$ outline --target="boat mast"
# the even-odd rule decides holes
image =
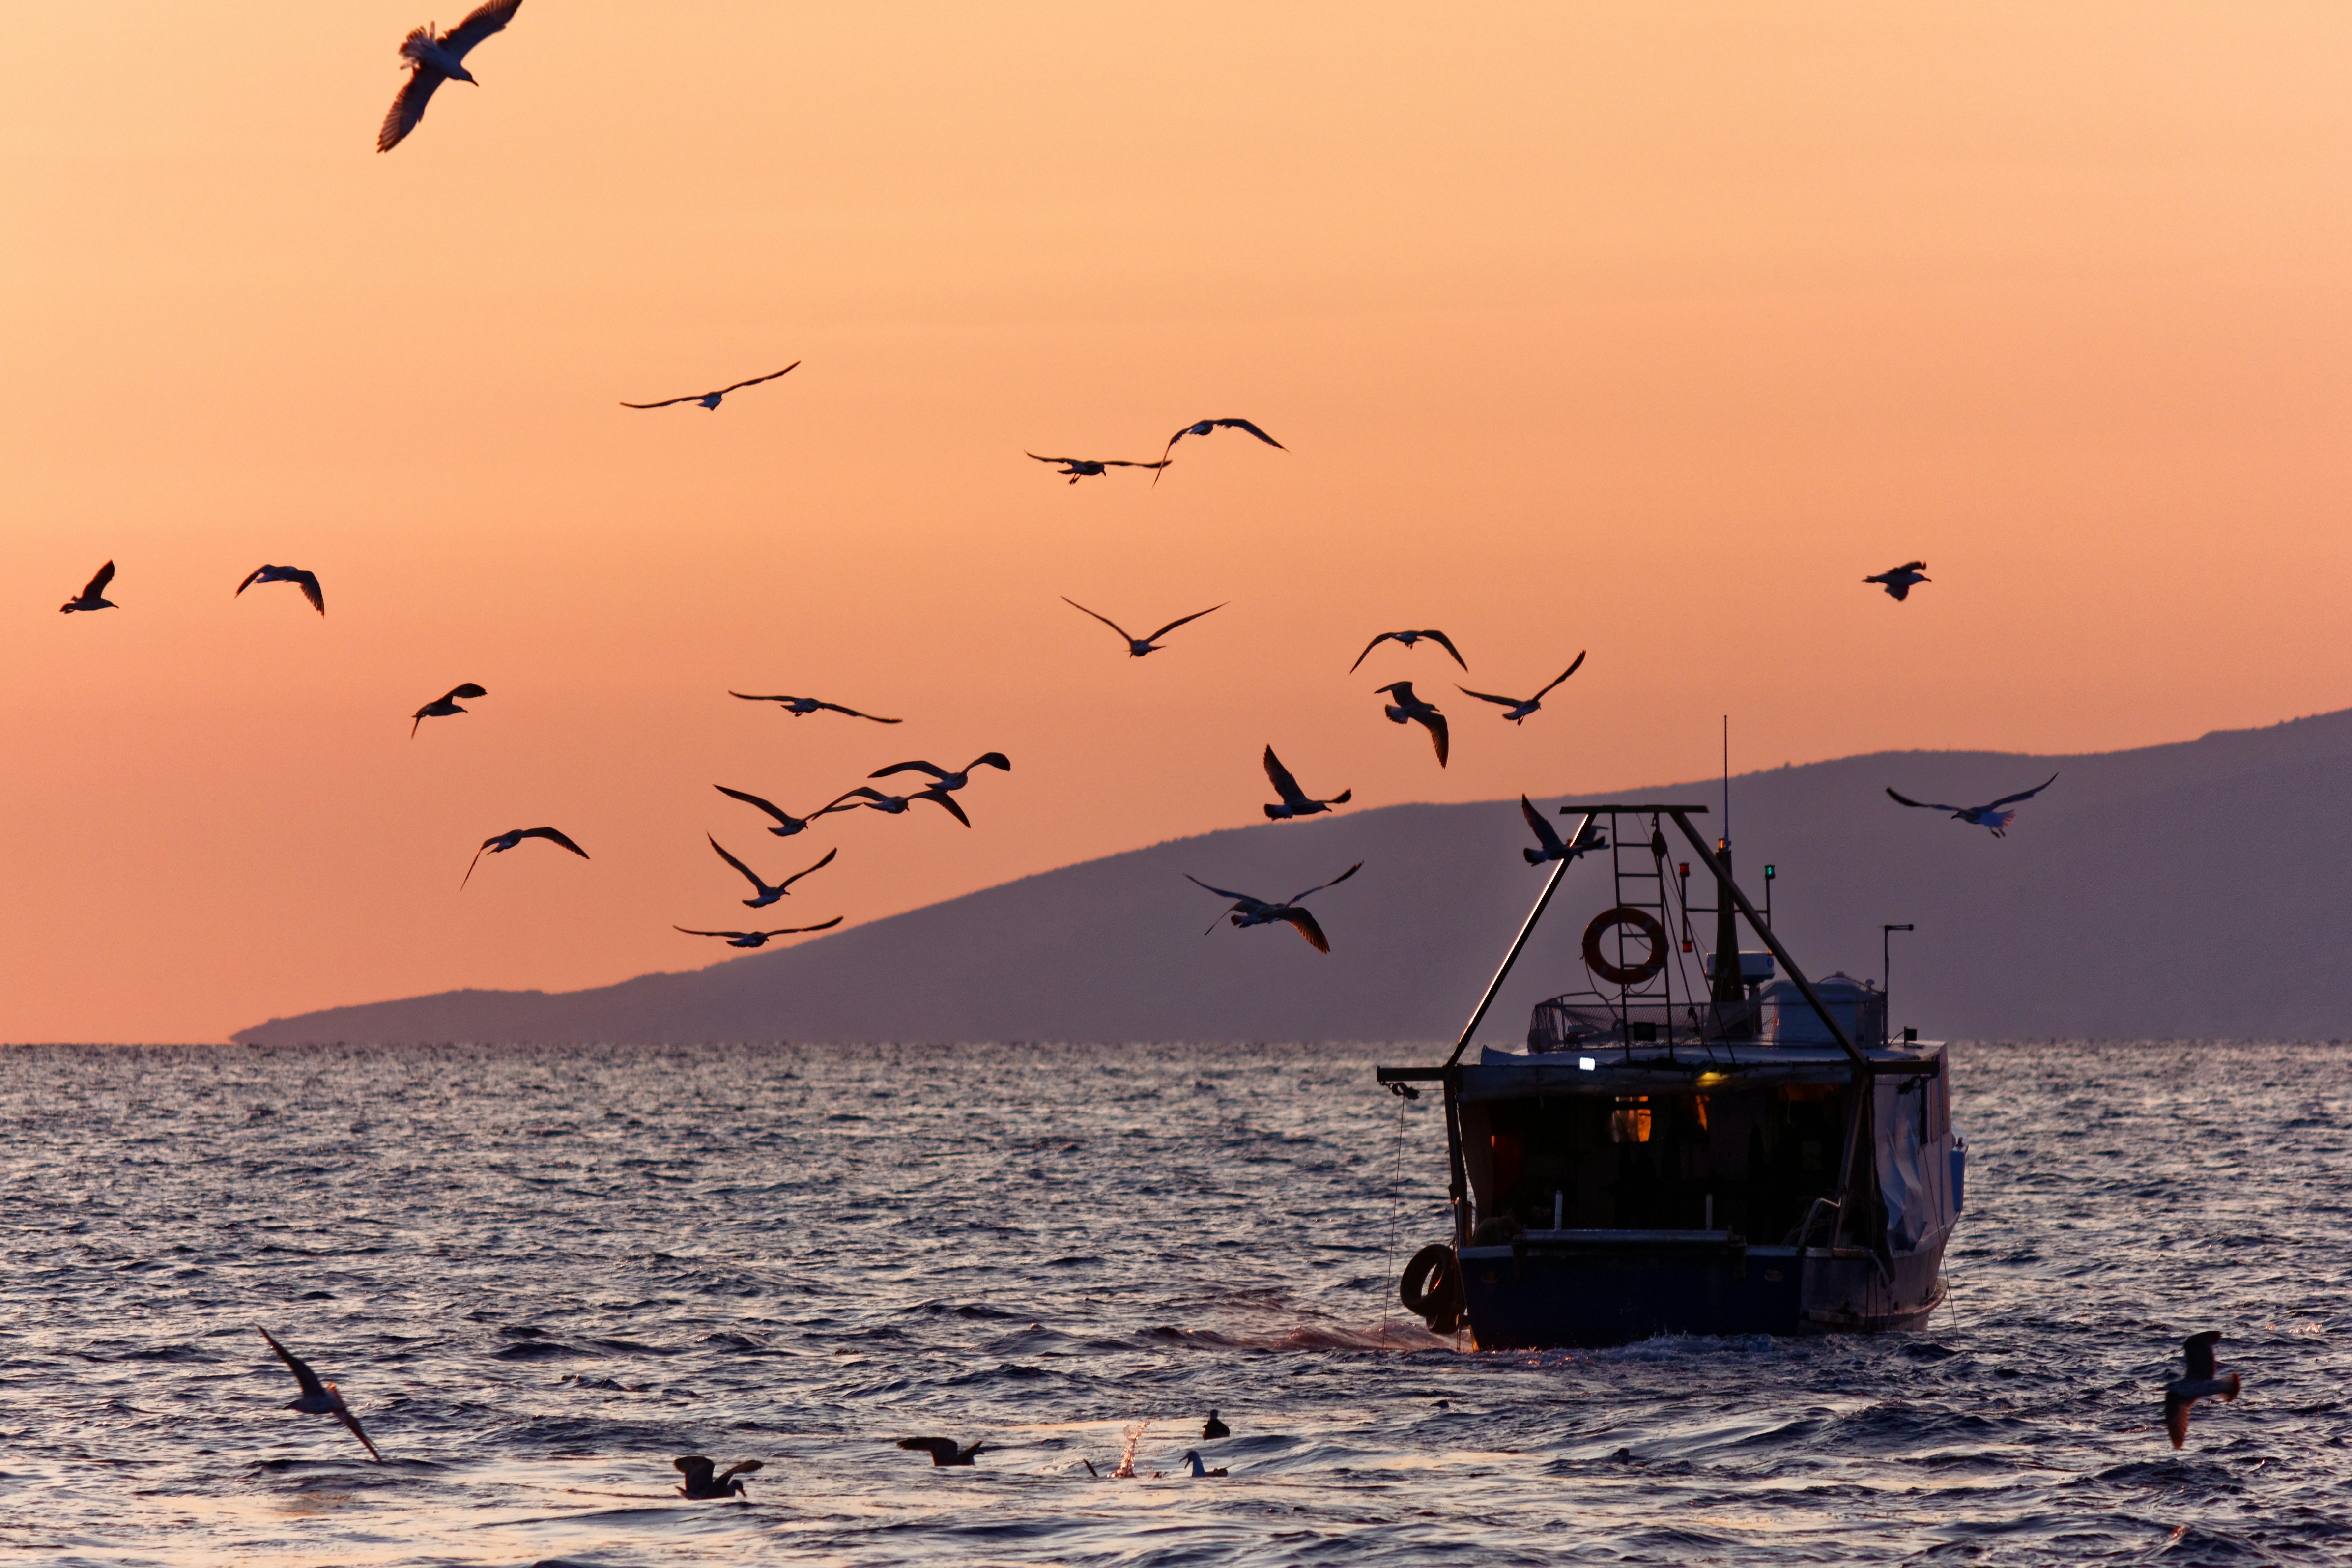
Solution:
[[[1710,992],[1718,1019],[1727,1020],[1737,1015],[1734,1010],[1745,998],[1744,977],[1739,958],[1736,904],[1731,881],[1732,852],[1729,833],[1727,742],[1727,715],[1723,720],[1723,834],[1717,841],[1717,913],[1714,974]]]

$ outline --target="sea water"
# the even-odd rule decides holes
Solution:
[[[2056,1043],[1958,1045],[1955,1120],[1970,1142],[1969,1207],[1948,1259],[1952,1301],[1925,1332],[1870,1337],[1662,1338],[1606,1351],[1485,1354],[1426,1333],[1394,1303],[1403,1258],[1444,1232],[1443,1134],[1433,1095],[1408,1105],[1370,1082],[1374,1063],[1433,1061],[1431,1048],[1306,1046],[21,1048],[0,1052],[6,1266],[0,1277],[0,1555],[56,1564],[1248,1563],[2352,1562],[2352,1413],[2347,1406],[2352,1049],[2338,1044]],[[2200,1406],[2185,1452],[2168,1447],[2158,1401],[2183,1334],[2208,1327],[2247,1386],[2235,1405]],[[334,1420],[280,1410],[296,1389],[255,1328],[265,1325],[340,1385],[388,1460],[376,1466]],[[762,1459],[743,1504],[682,1500],[671,1458]],[[933,1434],[989,1445],[974,1469],[937,1469],[894,1440]],[[1186,1448],[1230,1476],[1189,1479]],[[1212,1406],[1234,1436],[1202,1440]],[[1132,1442],[1135,1479],[1108,1479]]]

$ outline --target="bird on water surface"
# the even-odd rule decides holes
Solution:
[[[1108,627],[1127,642],[1129,656],[1139,658],[1159,650],[1159,641],[1170,632],[1186,623],[1224,607],[1223,603],[1173,621],[1143,638],[1136,638],[1116,622],[1062,595],[1065,601]]]
[[[409,62],[411,76],[395,99],[379,131],[378,152],[388,152],[408,135],[419,122],[432,96],[445,80],[454,79],[479,85],[462,63],[465,56],[482,41],[505,27],[519,9],[521,0],[486,0],[446,34],[437,34],[431,24],[413,29],[399,48],[399,56]]]
[[[372,1457],[381,1463],[383,1457],[346,1404],[334,1384],[322,1381],[306,1363],[289,1351],[265,1328],[257,1329],[294,1375],[301,1391],[299,1397],[280,1407],[313,1415],[333,1415],[366,1447]]]
[[[1203,1427],[1202,1435],[1204,1440],[1214,1440],[1231,1437],[1230,1427],[1220,1419],[1218,1409],[1213,1407]]]
[[[420,707],[413,716],[412,735],[414,739],[423,718],[428,716],[447,716],[470,711],[458,705],[457,698],[478,698],[488,695],[486,689],[478,684],[467,682],[455,687],[442,696]]]
[[[748,907],[756,909],[764,907],[789,894],[793,883],[830,864],[838,853],[837,849],[829,851],[824,858],[803,871],[788,877],[779,884],[768,885],[749,866],[716,842],[715,836],[705,835],[719,856],[743,875],[754,886],[756,897],[740,901]]]
[[[902,719],[880,717],[836,704],[810,697],[783,695],[768,695],[739,693],[730,689],[730,695],[743,700],[777,703],[782,706],[784,711],[796,717],[803,716],[821,711],[831,711],[883,724],[899,724]]]
[[[982,1441],[960,1448],[952,1439],[932,1437],[898,1438],[896,1446],[906,1450],[929,1452],[935,1467],[971,1467],[976,1457],[987,1446]]]
[[[266,564],[257,569],[240,583],[234,596],[240,596],[246,589],[257,583],[293,582],[299,585],[305,597],[315,610],[323,616],[324,611],[322,590],[314,573],[298,567]]]
[[[1295,779],[1268,745],[1264,751],[1263,764],[1270,782],[1281,799],[1279,804],[1266,804],[1263,810],[1269,820],[1286,820],[1329,811],[1333,806],[1345,803],[1351,799],[1351,788],[1326,800],[1307,797]]]
[[[1899,602],[1905,601],[1912,587],[1917,583],[1933,580],[1925,576],[1925,560],[1914,560],[1879,574],[1868,576],[1862,580],[1864,583],[1881,585],[1891,597]]]
[[[512,830],[485,840],[469,863],[468,870],[461,883],[461,892],[483,853],[501,853],[515,849],[525,840],[537,838],[548,840],[584,859],[590,858],[584,851],[560,831],[548,825],[535,828]]]
[[[761,931],[703,930],[673,926],[683,934],[724,938],[730,946],[751,949],[764,946],[772,937],[783,935],[801,934],[826,930],[841,924],[845,917],[836,916],[832,920],[806,927],[782,928]]]
[[[737,382],[726,387],[698,394],[688,394],[655,402],[640,403],[621,402],[622,407],[637,410],[658,409],[683,403],[696,404],[708,411],[716,411],[726,394],[780,378],[797,367],[801,361],[796,361],[778,371]]]
[[[2206,1331],[2188,1337],[2183,1343],[2184,1376],[2168,1382],[2164,1388],[2164,1420],[2173,1448],[2182,1448],[2189,1432],[2191,1407],[2201,1398],[2211,1397],[2234,1402],[2242,1390],[2242,1378],[2237,1373],[2219,1376],[2214,1348],[2223,1336],[2217,1331]]]
[[[1450,745],[1447,723],[1441,710],[1415,695],[1410,681],[1394,683],[1377,691],[1394,695],[1395,703],[1384,706],[1384,714],[1391,722],[1401,725],[1414,721],[1421,724],[1428,730],[1441,768],[1447,765]]]
[[[845,810],[855,809],[836,803],[821,808],[807,818],[795,818],[762,798],[726,787],[713,785],[722,794],[757,808],[774,819],[779,825],[766,830],[779,837],[790,837],[806,830],[814,819],[834,810]]]
[[[1995,837],[2005,837],[2006,828],[2017,812],[2000,809],[2032,798],[2049,787],[2058,775],[2054,773],[2043,785],[2000,799],[1983,806],[1956,807],[1946,804],[1914,800],[1888,788],[1885,793],[1898,803],[1906,807],[1944,810],[1968,824],[1987,827]]]
[[[114,562],[110,559],[97,571],[79,593],[60,606],[61,612],[89,612],[120,607],[103,597],[104,591],[117,571]]]
[[[743,1477],[764,1468],[762,1460],[742,1460],[714,1475],[715,1461],[705,1456],[690,1455],[674,1458],[673,1465],[684,1477],[684,1484],[677,1489],[679,1494],[690,1500],[710,1500],[745,1494]]]
[[[1236,901],[1228,912],[1232,925],[1239,928],[1278,922],[1289,924],[1318,952],[1329,953],[1328,939],[1312,914],[1298,905],[1305,897],[1349,880],[1362,867],[1360,861],[1334,878],[1278,902],[1261,900],[1245,894],[1216,888],[1186,873],[1186,878],[1213,894]],[[1213,922],[1203,936],[1213,933],[1217,924]]]
[[[1608,847],[1607,840],[1596,825],[1588,822],[1573,846],[1569,846],[1524,796],[1519,799],[1523,816],[1538,841],[1539,848],[1521,850],[1524,859],[1531,866],[1561,860],[1572,861],[1579,856],[1595,850]]]
[[[1585,652],[1580,652],[1564,673],[1528,699],[1519,699],[1478,692],[1457,685],[1457,689],[1471,696],[1502,706],[1508,710],[1501,716],[1506,721],[1519,724],[1538,711],[1545,695],[1576,673],[1585,659]]]
[[[1394,641],[1410,649],[1424,638],[1444,648],[1466,672],[1467,664],[1450,638],[1442,631],[1431,629],[1415,631],[1411,630],[1382,632],[1372,639],[1350,667],[1349,674],[1353,673],[1375,647],[1384,641]]]
[[[1101,476],[1112,467],[1133,467],[1153,470],[1161,469],[1168,465],[1168,460],[1152,463],[1121,460],[1096,460],[1070,457],[1049,457],[1031,453],[1025,453],[1033,459],[1043,463],[1064,465],[1058,471],[1059,475],[1067,476],[1070,484],[1076,485],[1081,477]]]
[[[1187,1450],[1181,1458],[1191,1466],[1190,1475],[1194,1479],[1226,1478],[1230,1472],[1223,1467],[1210,1469],[1205,1467],[1197,1450]]]

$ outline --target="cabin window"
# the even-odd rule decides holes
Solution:
[[[1653,1117],[1649,1096],[1618,1096],[1611,1116],[1610,1130],[1611,1142],[1620,1144],[1646,1144],[1651,1140]]]

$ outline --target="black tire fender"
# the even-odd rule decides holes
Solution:
[[[1433,1333],[1450,1333],[1460,1326],[1465,1307],[1460,1262],[1453,1247],[1433,1242],[1414,1253],[1400,1278],[1400,1298],[1406,1309],[1423,1319]]]

